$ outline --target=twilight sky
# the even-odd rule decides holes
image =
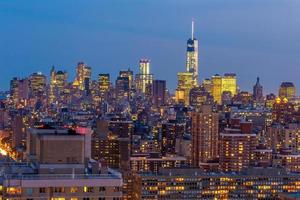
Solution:
[[[40,71],[48,75],[51,66],[55,65],[59,69],[68,71],[70,80],[74,80],[75,68],[78,61],[83,61],[92,67],[94,79],[100,73],[110,73],[114,80],[119,70],[130,68],[137,72],[139,58],[151,58],[151,70],[156,79],[166,79],[168,88],[175,89],[177,81],[177,72],[185,70],[185,60],[186,40],[190,37],[191,25],[191,19],[195,17],[195,34],[199,41],[200,49],[200,62],[199,72],[201,80],[217,73],[233,72],[237,73],[239,86],[243,90],[251,90],[257,76],[260,76],[265,92],[277,92],[281,81],[292,81],[300,88],[300,0],[294,0],[87,0],[53,0],[49,1],[37,0],[0,0],[0,89],[9,89],[9,81],[13,76],[24,77],[36,71]]]

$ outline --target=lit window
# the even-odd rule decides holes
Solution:
[[[78,188],[76,187],[71,187],[70,190],[71,193],[75,193],[78,192]]]

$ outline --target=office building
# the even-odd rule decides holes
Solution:
[[[136,75],[136,89],[141,93],[146,95],[147,96],[151,96],[152,92],[152,86],[153,78],[153,74],[150,73],[150,60],[148,59],[141,59],[139,65],[140,63],[139,70],[139,74]]]
[[[98,79],[99,89],[100,97],[104,97],[106,93],[110,90],[110,75],[108,74],[100,74],[98,75]]]
[[[119,100],[129,100],[130,90],[130,84],[129,77],[123,77],[119,76],[116,81],[115,87],[116,93],[116,98]]]
[[[187,42],[186,62],[186,71],[190,73],[192,73],[192,84],[193,86],[197,86],[198,84],[198,70],[199,66],[198,55],[198,41],[194,36],[194,19],[192,22],[192,32],[191,37]]]
[[[77,87],[81,90],[83,91],[83,90],[87,91],[91,80],[91,67],[87,66],[85,63],[81,62],[80,61],[77,65],[76,72],[76,77],[73,83],[73,86]]]
[[[128,78],[130,90],[134,88],[133,72],[133,71],[129,69],[127,70],[123,71],[125,70],[123,70],[119,72],[119,76],[122,77],[126,77]]]
[[[176,100],[176,103],[182,103],[185,105],[189,105],[189,96],[190,90],[194,87],[193,82],[193,73],[187,72],[180,72],[177,74],[178,78],[178,82],[175,96]]]
[[[50,102],[52,102],[56,99],[59,99],[59,97],[63,96],[68,83],[68,79],[67,72],[63,71],[56,71],[54,67],[53,66],[50,72],[50,95],[49,93]]]
[[[160,107],[164,105],[165,105],[166,101],[166,81],[164,80],[154,80],[153,82],[153,86],[152,90],[153,92],[153,96],[152,100],[154,105],[159,108]]]
[[[29,92],[31,97],[35,97],[44,95],[46,90],[46,76],[39,72],[38,73],[34,73],[30,75],[28,79],[29,81]]]
[[[214,97],[214,101],[221,105],[222,102],[222,96],[223,92],[227,92],[230,93],[231,97],[234,97],[237,93],[237,82],[236,75],[232,73],[225,73],[223,77],[217,74],[213,76],[212,76],[211,80],[212,84],[212,96]]]
[[[279,97],[282,98],[287,98],[288,100],[295,97],[296,93],[296,88],[292,82],[282,82],[279,89]]]
[[[221,104],[222,98],[222,77],[220,75],[216,74],[217,75],[212,76],[211,80],[212,84],[212,95],[214,99],[214,101],[220,104]]]

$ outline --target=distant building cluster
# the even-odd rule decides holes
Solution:
[[[260,79],[254,80],[253,91],[243,91],[238,86],[238,76],[234,73],[217,74],[200,81],[199,76],[198,40],[194,36],[194,21],[192,27],[192,36],[187,42],[186,62],[185,71],[177,73],[178,83],[175,92],[168,90],[166,80],[157,80],[151,72],[151,60],[143,58],[139,62],[138,73],[134,74],[130,68],[121,70],[115,79],[105,71],[99,73],[96,80],[92,80],[92,72],[97,70],[83,62],[77,63],[75,77],[71,80],[67,72],[51,67],[49,77],[38,72],[22,78],[16,77],[11,79],[9,93],[1,92],[0,105],[0,199],[88,200],[175,199],[294,199],[300,197],[300,99],[296,94],[296,86],[291,82],[284,82],[279,86],[278,94],[265,94]]]

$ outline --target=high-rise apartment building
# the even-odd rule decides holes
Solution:
[[[294,113],[295,112],[294,105],[290,102],[289,102],[287,98],[282,98],[278,97],[273,104],[272,110],[272,114],[273,122],[275,122],[283,124],[291,123],[296,121]]]
[[[185,125],[184,123],[180,123],[176,120],[169,120],[168,122],[164,123],[162,123],[162,135],[161,148],[161,152],[163,155],[170,154],[175,154],[176,148],[175,150],[176,143],[176,139],[181,138],[182,138],[185,132]]]
[[[96,129],[92,136],[92,158],[99,161],[104,160],[108,166],[112,168],[117,169],[124,171],[124,170],[128,170],[129,166],[130,146],[130,138],[132,126],[131,122],[127,121],[116,121],[98,120]]]
[[[253,161],[255,156],[254,152],[256,148],[257,142],[257,135],[253,131],[252,122],[243,122],[239,119],[231,119],[229,128],[225,128],[220,134],[220,167],[221,171],[226,172],[239,172],[246,168],[248,168]]]
[[[278,124],[274,124],[267,129],[267,139],[269,147],[273,150],[274,153],[279,153],[283,151],[284,150],[288,150],[293,154],[300,154],[300,125],[295,123],[291,123],[291,124],[284,125]]]
[[[203,105],[199,112],[193,112],[191,118],[192,124],[191,128],[192,140],[192,164],[196,167],[200,167],[204,164],[212,161],[216,161],[218,159],[219,155],[219,114],[213,110],[211,105]]]

